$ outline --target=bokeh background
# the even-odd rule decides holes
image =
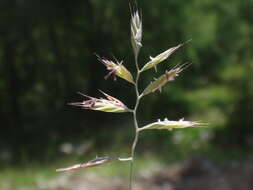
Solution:
[[[133,86],[119,78],[115,83],[112,78],[104,80],[107,71],[103,65],[97,61],[94,53],[110,58],[114,57],[124,61],[124,65],[134,73],[135,66],[130,41],[130,21],[129,0],[77,0],[73,1],[51,0],[0,0],[0,129],[0,165],[6,172],[11,168],[26,168],[32,165],[42,165],[46,167],[67,159],[85,160],[95,155],[128,155],[132,143],[134,130],[130,114],[114,114],[83,110],[66,105],[84,99],[75,92],[79,91],[95,97],[100,97],[99,89],[118,98],[131,107],[135,104],[135,96]],[[172,132],[162,131],[149,131],[142,134],[137,150],[138,155],[151,155],[166,162],[186,160],[196,156],[230,163],[234,161],[246,162],[252,159],[253,137],[253,52],[253,1],[249,0],[240,1],[234,0],[225,1],[213,0],[164,0],[150,1],[138,0],[143,18],[143,45],[139,60],[141,67],[149,60],[149,56],[154,56],[171,47],[191,39],[192,41],[180,49],[158,67],[157,74],[154,70],[146,71],[141,78],[140,88],[144,89],[154,77],[158,77],[167,69],[178,63],[189,61],[193,64],[173,82],[164,87],[162,93],[154,93],[145,97],[140,105],[138,114],[140,126],[166,117],[172,120],[182,119],[209,122],[208,128],[177,130]]]

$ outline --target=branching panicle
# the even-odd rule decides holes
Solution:
[[[131,41],[133,50],[136,69],[136,76],[134,80],[130,71],[129,72],[123,64],[123,61],[118,61],[116,58],[115,61],[109,60],[103,57],[96,55],[99,61],[106,66],[106,69],[110,72],[105,77],[105,79],[112,75],[115,81],[117,76],[133,84],[135,89],[136,101],[134,108],[130,109],[123,103],[119,100],[101,91],[105,98],[96,98],[79,93],[87,99],[81,102],[71,103],[69,105],[78,106],[85,109],[116,113],[129,112],[133,114],[133,120],[135,132],[135,136],[132,145],[131,156],[127,158],[97,157],[90,161],[65,168],[58,169],[57,171],[66,171],[84,168],[96,167],[114,161],[130,161],[130,173],[129,190],[132,190],[133,172],[133,166],[135,158],[135,151],[139,138],[139,133],[148,129],[165,129],[169,130],[182,128],[197,127],[201,125],[205,125],[204,123],[188,121],[181,119],[177,121],[173,121],[166,119],[151,123],[143,127],[139,127],[137,119],[137,112],[141,98],[144,96],[161,89],[169,82],[174,81],[179,74],[191,64],[187,63],[181,65],[177,65],[171,69],[165,71],[165,73],[147,86],[141,94],[139,91],[139,79],[142,72],[158,66],[162,62],[167,59],[184,44],[180,44],[174,47],[168,49],[155,57],[150,57],[150,61],[147,63],[139,70],[138,57],[142,43],[142,18],[137,8],[135,11],[131,10],[131,19],[130,23],[131,33]]]

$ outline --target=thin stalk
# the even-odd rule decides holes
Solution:
[[[133,112],[133,117],[135,129],[135,137],[132,145],[131,154],[132,159],[130,163],[130,177],[129,186],[129,190],[132,190],[133,172],[134,160],[135,149],[138,142],[139,134],[139,128],[137,118],[137,110],[139,105],[140,99],[141,98],[139,93],[138,84],[139,79],[140,75],[140,72],[138,64],[138,58],[139,57],[135,56],[135,61],[137,72],[134,87],[135,85],[136,101],[135,106]]]

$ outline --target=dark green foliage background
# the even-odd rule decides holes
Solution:
[[[130,17],[128,0],[77,0],[73,1],[51,0],[1,0],[0,5],[0,147],[0,155],[7,151],[12,155],[8,160],[21,161],[24,154],[29,158],[36,158],[53,157],[59,154],[58,146],[65,142],[74,142],[92,140],[96,143],[94,149],[102,149],[106,152],[112,145],[119,144],[131,145],[132,124],[129,115],[118,115],[86,111],[67,106],[68,102],[83,100],[76,92],[80,91],[91,96],[101,96],[96,89],[101,89],[133,107],[135,96],[130,84],[120,79],[115,82],[111,79],[106,81],[102,78],[106,75],[105,67],[96,60],[94,53],[107,57],[114,55],[119,59],[124,61],[125,66],[134,72],[133,54],[131,50],[129,24]],[[154,56],[167,49],[189,39],[193,40],[158,67],[158,72],[148,71],[141,77],[141,90],[155,77],[157,77],[166,69],[180,62],[189,61],[193,63],[176,81],[167,85],[163,90],[163,94],[156,93],[145,97],[140,106],[139,116],[141,125],[167,117],[172,120],[183,118],[204,121],[210,123],[210,128],[202,130],[186,130],[183,137],[181,132],[176,132],[174,136],[165,132],[157,132],[145,134],[142,139],[144,143],[143,147],[149,150],[157,150],[156,145],[165,148],[171,144],[177,144],[172,140],[180,137],[178,148],[185,148],[204,135],[199,147],[216,147],[213,149],[226,150],[237,149],[246,151],[252,149],[253,140],[253,52],[253,0],[226,0],[222,1],[214,0],[180,0],[167,0],[149,1],[139,0],[138,4],[142,11],[144,28],[143,41],[139,64],[144,65],[149,59],[149,55]]]

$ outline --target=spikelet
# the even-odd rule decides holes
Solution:
[[[140,15],[137,9],[136,11],[132,11],[131,16],[131,34],[131,42],[135,56],[137,57],[139,53],[139,51],[142,46],[142,20]]]
[[[133,159],[131,158],[120,158],[104,157],[97,157],[94,159],[84,163],[76,164],[72,166],[69,167],[56,169],[57,172],[67,171],[80,169],[85,168],[90,168],[97,167],[104,164],[110,163],[112,161],[130,161]]]
[[[116,113],[129,112],[129,109],[119,100],[101,91],[101,93],[107,98],[96,98],[85,95],[81,93],[78,94],[80,94],[89,99],[82,102],[71,103],[68,105],[79,106],[84,109],[87,109],[99,111]]]
[[[206,125],[206,124],[198,122],[186,121],[183,118],[178,121],[171,121],[166,118],[165,117],[164,121],[158,120],[158,121],[147,125],[143,127],[139,128],[139,131],[149,129],[164,129],[168,130],[184,128],[193,127],[197,127],[201,125]]]
[[[179,74],[181,72],[190,65],[189,63],[185,63],[170,70],[165,72],[165,74],[164,74],[147,86],[143,92],[142,95],[146,95],[150,93],[155,92],[157,90],[161,90],[164,85],[170,81],[176,80],[175,79]]]
[[[97,55],[96,55],[99,61],[106,66],[107,70],[110,71],[105,77],[105,79],[112,75],[115,81],[117,76],[131,83],[134,83],[134,81],[131,73],[124,67],[123,62],[123,61],[120,62],[116,60],[116,62],[107,59],[102,57],[102,58]]]

